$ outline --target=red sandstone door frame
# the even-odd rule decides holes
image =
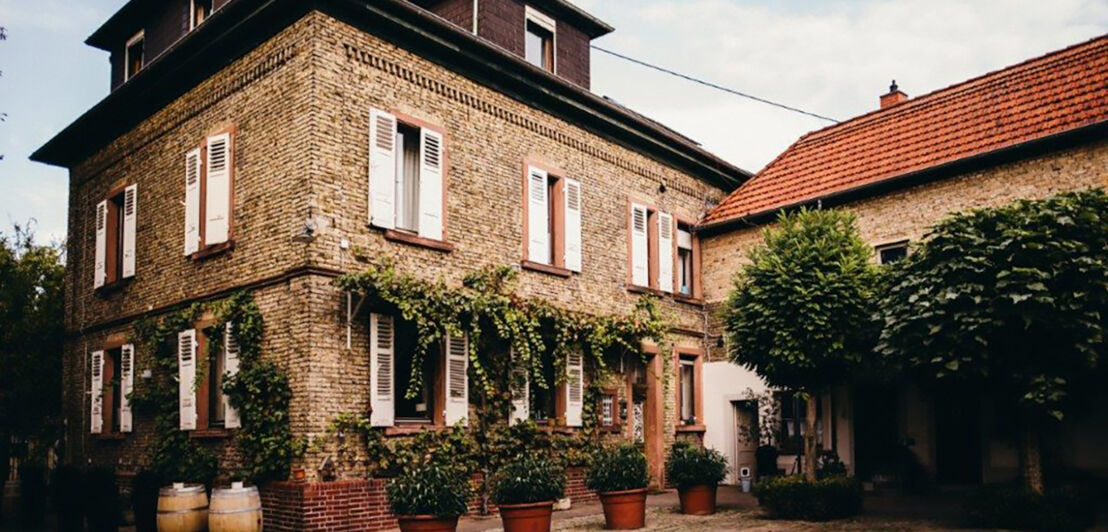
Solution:
[[[647,391],[644,409],[644,438],[645,452],[651,477],[650,488],[660,488],[664,486],[664,461],[665,457],[663,428],[664,422],[664,380],[663,360],[656,345],[644,345],[643,349],[649,358],[646,364],[647,372]]]

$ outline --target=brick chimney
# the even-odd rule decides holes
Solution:
[[[905,101],[908,99],[907,94],[899,90],[898,86],[894,79],[890,86],[889,92],[880,96],[880,108],[883,109],[896,105]]]

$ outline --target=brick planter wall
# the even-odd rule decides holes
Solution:
[[[260,489],[266,530],[282,532],[289,531],[368,531],[389,530],[397,528],[398,524],[388,505],[385,489],[389,479],[372,478],[314,483],[274,482]],[[584,484],[585,470],[578,468],[567,469],[566,495],[570,497],[575,505],[596,502],[598,498],[596,493],[586,489]],[[480,502],[479,497],[469,503],[470,515],[479,514]],[[481,475],[474,475],[474,484],[481,484]],[[490,512],[496,514],[496,506],[490,503]]]

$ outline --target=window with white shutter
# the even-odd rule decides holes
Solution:
[[[664,212],[660,212],[656,215],[658,227],[658,249],[656,255],[658,263],[657,269],[658,273],[658,288],[667,293],[672,293],[674,284],[674,225],[672,216]]]
[[[583,415],[584,387],[584,361],[581,352],[572,351],[566,354],[566,379],[565,383],[566,403],[565,417],[567,426],[572,427],[582,427]]]
[[[468,417],[468,338],[464,335],[460,336],[448,335],[446,339],[446,391],[444,415],[444,421],[447,426],[452,426],[459,422],[466,425]]]
[[[136,238],[137,208],[137,185],[127,186],[124,192],[123,205],[122,256],[122,278],[129,278],[135,276],[136,254],[135,256]]]
[[[195,430],[197,426],[196,382],[197,337],[195,329],[178,332],[178,362],[179,404],[179,430]]]
[[[564,218],[565,222],[564,241],[564,262],[567,269],[576,272],[581,272],[583,259],[582,240],[582,194],[580,182],[570,179],[565,179],[565,203]]]
[[[206,159],[204,215],[204,228],[203,241],[205,246],[220,244],[228,241],[230,236],[232,149],[232,140],[229,132],[208,137],[207,142]]]
[[[188,256],[199,251],[201,238],[200,233],[201,204],[200,197],[201,163],[201,150],[197,148],[187,153],[185,159],[185,221],[184,244],[184,254]]]
[[[421,170],[419,176],[419,203],[418,210],[419,214],[418,233],[421,237],[436,240],[443,240],[443,192],[444,156],[443,137],[440,133],[424,128],[421,132]]]
[[[375,226],[387,229],[395,228],[396,207],[395,203],[397,172],[397,121],[395,115],[378,109],[371,109],[370,116],[369,178],[370,223]]]
[[[401,117],[380,109],[371,109],[369,139],[369,225],[389,230],[385,236],[395,240],[411,241],[399,235],[410,234],[427,240],[440,241],[444,239],[445,211],[444,190],[447,170],[446,145],[444,132],[435,128],[417,124],[417,120]]]
[[[103,427],[103,382],[104,360],[104,351],[99,350],[91,352],[90,361],[90,432],[93,434],[101,434]]]
[[[649,258],[648,241],[648,211],[646,206],[635,203],[631,204],[629,225],[631,232],[630,246],[631,260],[631,270],[632,284],[643,287],[649,286],[649,267],[648,262]]]
[[[551,244],[548,172],[539,168],[529,167],[527,182],[527,194],[528,200],[527,211],[528,261],[544,264],[551,264]]]
[[[509,375],[510,381],[509,385],[511,393],[511,411],[509,417],[509,423],[513,425],[527,420],[530,416],[530,372],[528,367],[524,366],[522,362],[515,360],[515,353],[513,349],[510,355],[513,361],[513,364]]]
[[[233,332],[233,324],[229,322],[225,325],[224,340],[224,347],[223,351],[224,359],[224,367],[225,375],[229,376],[236,376],[239,370],[239,358],[240,350],[238,342]],[[224,414],[224,428],[241,428],[241,421],[238,410],[231,405],[229,396],[220,390]]]
[[[94,279],[94,288],[99,288],[105,285],[107,277],[107,228],[108,214],[107,201],[102,201],[96,205],[95,218],[95,256]]]
[[[133,344],[125,344],[120,349],[120,367],[119,371],[120,381],[120,390],[119,397],[120,401],[119,412],[120,419],[119,424],[121,432],[127,433],[132,432],[133,426],[133,420],[132,411],[130,403],[130,396],[133,391],[134,379],[134,369],[135,365],[134,361],[135,353]]]
[[[393,317],[388,315],[373,313],[370,317],[370,373],[371,425],[379,427],[384,426],[392,426],[394,422],[394,354],[395,334]]]

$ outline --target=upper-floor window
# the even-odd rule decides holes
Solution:
[[[135,275],[135,247],[137,212],[137,185],[131,185],[109,193],[109,197],[97,204],[95,214],[96,241],[95,248],[94,288],[100,288],[106,285],[110,285]]]
[[[631,202],[629,224],[630,230],[630,254],[631,284],[635,286],[654,289],[672,293],[674,286],[674,241],[676,229],[673,216],[643,204]]]
[[[698,281],[696,277],[697,273],[696,266],[697,260],[694,260],[694,254],[696,250],[694,244],[694,237],[688,224],[678,222],[677,234],[677,273],[676,277],[678,294],[690,297],[695,296],[694,288]]]
[[[890,264],[906,258],[908,251],[908,241],[904,241],[876,247],[878,263],[882,264]]]
[[[191,0],[190,19],[190,29],[195,28],[206,20],[212,14],[212,0]]]
[[[222,332],[222,348],[213,350],[209,346],[204,328],[190,329],[178,332],[179,430],[200,430],[220,428],[237,428],[241,426],[241,420],[237,411],[230,403],[229,397],[223,390],[224,377],[237,374],[239,365],[239,346],[233,332],[233,324],[227,322]],[[204,369],[203,373],[198,374],[197,369]]]
[[[582,215],[582,187],[579,181],[564,177],[565,172],[550,169],[531,163],[525,164],[524,187],[526,198],[523,211],[524,229],[524,266],[549,266],[566,275],[570,272],[580,272],[582,267],[581,231]]]
[[[530,63],[550,72],[555,72],[555,45],[556,25],[553,19],[527,6],[526,10],[525,23],[525,59]]]
[[[232,208],[234,169],[234,128],[228,128],[205,138],[201,146],[189,151],[185,157],[185,232],[184,255],[191,256],[198,253],[215,251],[223,248],[230,243],[232,231]]]
[[[125,46],[124,69],[124,81],[128,80],[140,71],[144,65],[144,31],[141,30],[127,41]]]
[[[370,213],[369,220],[371,225],[393,231],[398,231],[433,241],[443,241],[445,212],[444,181],[447,167],[444,130],[413,118],[405,117],[373,108],[370,113],[370,152],[369,169]]]

